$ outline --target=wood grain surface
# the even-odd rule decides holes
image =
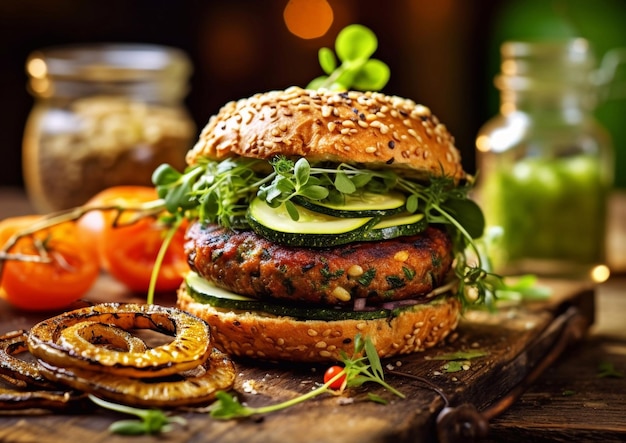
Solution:
[[[440,346],[425,352],[384,361],[387,381],[406,395],[407,399],[400,399],[375,385],[366,385],[339,396],[325,395],[281,412],[243,420],[216,421],[203,412],[180,412],[188,421],[188,426],[158,437],[160,441],[183,442],[209,441],[216,442],[388,442],[437,441],[436,417],[445,405],[444,398],[426,383],[400,374],[408,374],[426,379],[444,394],[451,407],[470,404],[491,418],[493,407],[526,379],[562,337],[571,318],[582,319],[582,326],[585,330],[593,320],[593,289],[568,282],[549,282],[554,292],[550,302],[504,308],[499,313],[468,312],[455,332]],[[96,442],[129,441],[127,437],[113,436],[107,432],[107,426],[124,416],[95,408],[84,408],[80,413],[32,416],[19,414],[0,416],[0,442],[66,442],[70,440]],[[267,405],[300,395],[315,387],[321,380],[324,367],[308,365],[279,365],[267,363],[236,361],[238,374],[235,391],[241,400],[253,406]],[[27,329],[47,314],[26,315],[3,304],[0,308],[0,332],[22,328]],[[94,301],[117,300],[138,301],[109,279],[104,278],[88,296]],[[461,351],[481,351],[485,356],[464,361],[460,370],[450,373],[449,361],[437,358]],[[385,406],[366,399],[368,392],[376,393],[389,401]],[[451,429],[444,429],[443,441],[460,441]],[[164,296],[156,302],[166,305],[174,304],[173,296]],[[153,437],[133,437],[132,441],[152,441]]]

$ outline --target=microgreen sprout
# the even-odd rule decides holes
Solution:
[[[163,411],[156,409],[141,409],[111,402],[104,400],[90,394],[89,399],[100,407],[122,413],[137,416],[139,420],[132,419],[116,421],[109,426],[109,432],[116,434],[129,435],[158,434],[164,432],[168,432],[174,429],[173,424],[184,426],[188,423],[182,417],[166,415]]]
[[[390,68],[380,60],[370,58],[378,47],[378,41],[375,33],[365,26],[354,24],[343,28],[336,38],[335,47],[336,56],[330,48],[324,47],[319,50],[318,55],[319,63],[326,75],[322,75],[310,82],[307,88],[312,89],[346,90],[351,89],[376,91],[382,89],[388,82],[390,75]],[[338,64],[337,57],[342,63]]]
[[[337,394],[350,387],[359,387],[367,382],[377,383],[398,397],[405,398],[403,394],[384,381],[384,372],[374,345],[368,337],[357,335],[355,339],[354,352],[352,356],[342,353],[341,360],[344,366],[343,370],[338,372],[324,384],[309,392],[281,403],[256,408],[247,406],[240,403],[237,397],[223,391],[217,393],[217,400],[209,409],[211,417],[218,419],[227,419],[240,418],[266,414],[285,409],[326,393]],[[330,386],[343,377],[345,377],[345,382],[339,391],[333,390]],[[369,399],[381,403],[385,402],[380,396],[374,395]]]

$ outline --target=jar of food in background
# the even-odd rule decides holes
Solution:
[[[587,42],[581,38],[562,42],[506,42],[501,49],[502,61],[500,74],[495,81],[501,97],[500,113],[481,128],[477,138],[478,196],[489,226],[502,231],[492,252],[496,268],[501,272],[530,272],[540,275],[562,276],[585,275],[604,268],[607,216],[607,197],[612,185],[613,155],[610,137],[595,119],[592,113],[598,101],[598,91],[594,83],[595,59]]]
[[[53,47],[30,53],[26,66],[29,77],[28,90],[36,99],[26,125],[23,144],[23,174],[28,195],[36,209],[42,212],[49,212],[81,205],[100,190],[117,185],[151,185],[151,174],[161,163],[168,163],[181,171],[185,166],[185,154],[196,138],[196,128],[183,104],[188,88],[191,65],[186,55],[180,50],[160,46],[131,44],[103,44],[101,45]]]

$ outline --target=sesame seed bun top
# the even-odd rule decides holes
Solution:
[[[392,168],[420,178],[444,175],[460,180],[467,176],[462,168],[460,155],[449,132],[427,108],[408,99],[375,92],[337,92],[325,90],[308,90],[292,87],[286,90],[272,91],[228,103],[208,121],[196,145],[187,153],[187,163],[194,164],[201,157],[217,160],[238,156],[268,159],[281,155],[291,158],[305,157],[311,162],[326,161],[362,164],[370,168]]]

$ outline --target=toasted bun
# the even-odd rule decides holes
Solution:
[[[187,292],[183,284],[178,293],[178,307],[207,321],[210,325],[215,346],[232,356],[273,361],[318,362],[339,360],[341,350],[352,356],[354,349],[354,339],[358,333],[372,340],[381,358],[412,353],[432,347],[443,340],[457,326],[460,313],[460,302],[454,297],[440,298],[428,304],[417,305],[403,309],[399,315],[390,319],[321,321],[317,320],[299,320],[289,317],[264,316],[251,312],[236,312],[218,309],[195,301]]]
[[[392,168],[420,178],[445,175],[459,181],[465,177],[459,152],[454,145],[454,139],[428,108],[407,99],[374,92],[336,92],[324,90],[305,90],[295,86],[283,91],[273,91],[228,103],[215,115],[210,118],[197,143],[187,155],[187,162],[194,165],[202,156],[214,160],[237,156],[270,159],[280,154],[290,158],[305,157],[311,162],[326,161],[363,164],[370,168]]]

